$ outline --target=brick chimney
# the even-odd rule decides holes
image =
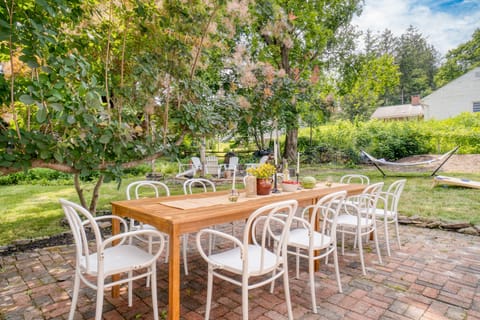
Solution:
[[[416,105],[420,105],[421,104],[420,97],[419,95],[414,95],[412,96],[411,97],[411,105],[416,106]]]

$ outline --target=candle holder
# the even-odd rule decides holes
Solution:
[[[237,201],[239,197],[239,192],[237,190],[233,189],[232,188],[230,195],[229,193],[228,200],[231,202],[237,202]]]
[[[272,189],[272,193],[278,193],[282,192],[277,188],[277,173],[275,170],[274,179],[274,188]]]

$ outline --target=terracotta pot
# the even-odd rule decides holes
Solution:
[[[272,184],[268,179],[263,179],[257,178],[257,195],[269,195],[271,190]]]

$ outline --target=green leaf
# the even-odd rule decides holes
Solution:
[[[59,112],[63,111],[64,108],[62,104],[60,103],[51,103],[50,105],[54,110]]]
[[[0,161],[0,167],[10,167],[12,166],[12,162],[6,161]]]
[[[63,156],[59,151],[55,151],[53,155],[55,159],[58,163],[62,163],[63,161]]]
[[[111,139],[111,135],[109,134],[105,134],[101,136],[99,140],[99,142],[105,144],[109,143]]]
[[[35,104],[33,103],[35,102],[33,98],[29,95],[23,94],[25,95],[21,95],[19,99],[20,99],[20,101],[27,105]]]
[[[44,107],[40,107],[36,115],[36,118],[37,122],[42,123],[44,123],[46,121],[47,115],[46,109]]]
[[[40,153],[40,158],[44,160],[50,158],[51,154],[48,150],[44,149],[45,150],[41,150]]]

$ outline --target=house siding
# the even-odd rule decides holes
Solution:
[[[434,119],[440,120],[456,116],[464,112],[473,112],[473,106],[475,102],[480,102],[480,66],[454,80],[422,99],[422,103],[424,106],[424,116],[425,120]]]

